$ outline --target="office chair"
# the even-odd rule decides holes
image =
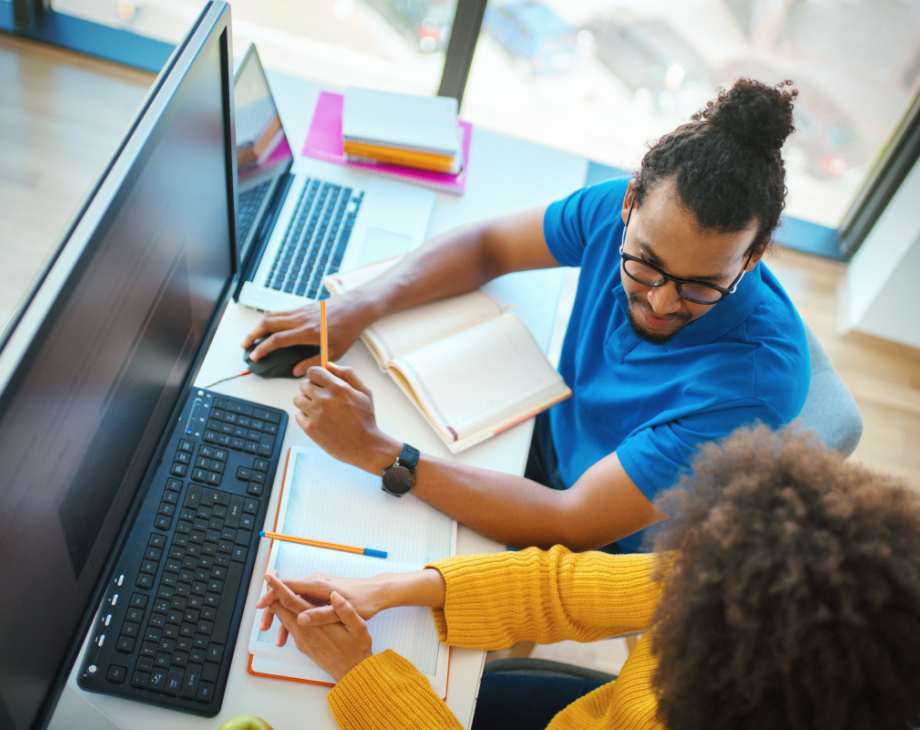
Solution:
[[[803,322],[805,328],[811,360],[811,382],[804,407],[799,416],[799,421],[809,428],[815,430],[823,442],[830,448],[847,457],[854,451],[860,440],[863,429],[863,420],[854,399],[847,389],[811,327]]]

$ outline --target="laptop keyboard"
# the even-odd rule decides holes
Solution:
[[[84,688],[210,716],[219,712],[259,540],[258,530],[264,521],[287,418],[284,412],[195,389],[187,403],[114,572],[101,607],[79,681]]]
[[[272,181],[268,180],[255,187],[239,194],[238,226],[239,230],[238,235],[238,239],[241,243],[246,241],[259,209]]]
[[[323,276],[337,272],[342,262],[364,194],[351,188],[315,179],[307,179],[299,196],[294,214],[288,223],[284,236],[264,285],[268,288],[313,299],[325,299],[330,295],[321,282]]]

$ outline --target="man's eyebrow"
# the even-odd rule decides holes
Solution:
[[[637,242],[646,259],[660,268],[667,270],[662,264],[660,258],[656,255],[651,247],[648,243],[641,240],[637,237]],[[686,277],[680,277],[686,280],[709,282],[709,281],[716,282],[728,278],[729,274],[722,274],[718,275],[705,275]]]

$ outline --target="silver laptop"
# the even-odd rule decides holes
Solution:
[[[236,72],[234,82],[239,196],[237,238],[243,275],[235,297],[241,304],[261,310],[274,311],[292,309],[329,295],[320,281],[327,274],[350,270],[416,249],[424,241],[435,197],[431,191],[296,155],[283,129],[261,62],[254,46],[250,45]]]

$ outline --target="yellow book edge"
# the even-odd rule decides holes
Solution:
[[[455,158],[427,153],[365,144],[346,141],[344,145],[344,152],[349,155],[371,159],[381,162],[445,173],[451,173],[455,166]]]

